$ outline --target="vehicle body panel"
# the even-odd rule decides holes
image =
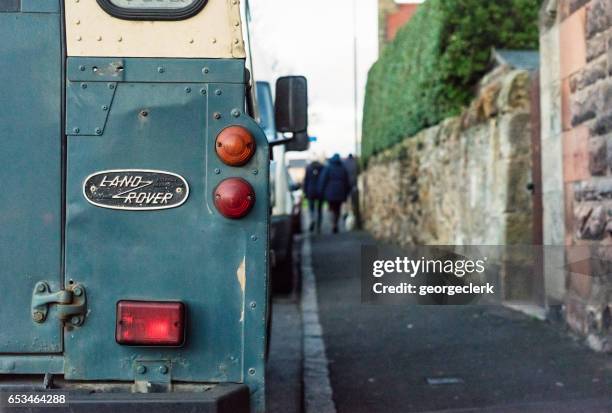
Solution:
[[[61,167],[62,145],[62,100],[61,27],[59,14],[41,12],[54,9],[48,5],[58,6],[57,2],[41,2],[39,9],[24,3],[21,8],[32,12],[0,13],[0,53],[2,60],[0,64],[0,76],[3,84],[2,103],[0,107],[0,123],[2,179],[0,183],[0,254],[0,286],[4,294],[0,320],[0,326],[11,325],[10,329],[0,327],[0,353],[58,353],[62,351],[61,328],[59,324],[36,325],[32,320],[30,305],[35,282],[46,279],[54,290],[61,288],[62,244],[62,178]],[[22,41],[24,33],[28,33],[29,40],[26,46]]]
[[[116,82],[103,134],[95,136],[72,132],[68,138],[68,165],[66,280],[81,283],[93,292],[89,297],[89,313],[85,325],[66,335],[66,374],[68,379],[91,380],[135,380],[135,361],[154,360],[170,362],[173,380],[209,382],[241,382],[243,378],[243,344],[247,273],[251,282],[262,290],[253,293],[263,299],[265,280],[267,220],[266,202],[257,202],[253,211],[244,220],[232,221],[221,217],[214,207],[212,193],[221,180],[229,176],[243,177],[254,186],[258,200],[267,198],[267,184],[252,173],[256,169],[266,176],[267,158],[265,137],[246,117],[235,118],[230,114],[244,105],[244,84],[234,83]],[[188,181],[192,192],[183,206],[165,211],[118,211],[94,207],[83,197],[83,183],[90,174],[112,169],[157,169],[178,174]],[[186,345],[180,349],[138,349],[116,345],[113,334],[96,334],[100,331],[114,332],[115,303],[120,300],[182,301],[187,305],[189,323]],[[261,149],[246,167],[230,168],[220,163],[214,149],[216,135],[226,123],[215,119],[212,113],[219,113],[250,129]],[[82,111],[75,118],[85,118],[90,109],[77,96],[68,100],[68,111]],[[68,66],[103,67],[93,59],[69,59]],[[218,70],[228,73],[238,72],[230,66],[244,65],[240,60],[227,60],[224,65],[217,62]],[[67,87],[82,91],[82,84],[90,85],[84,90],[96,89],[89,82],[69,80]],[[139,65],[139,60],[130,60],[124,67],[125,78],[130,78],[129,71]],[[201,60],[198,66],[207,68],[212,62]],[[244,336],[254,349],[254,337]],[[102,87],[114,84],[102,80]]]

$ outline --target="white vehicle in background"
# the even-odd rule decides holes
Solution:
[[[259,111],[260,125],[265,132],[271,145],[270,189],[272,210],[271,215],[270,241],[271,245],[271,267],[272,291],[280,293],[289,294],[298,284],[296,274],[293,268],[293,237],[296,231],[296,223],[299,219],[301,199],[294,194],[300,187],[293,183],[289,174],[286,156],[288,151],[303,151],[308,149],[308,133],[300,134],[287,140],[276,128],[275,123],[274,103],[270,84],[266,82],[256,82],[257,96],[257,104]],[[283,77],[279,81],[283,81]]]

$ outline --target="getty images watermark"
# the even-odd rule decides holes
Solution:
[[[361,264],[362,302],[370,304],[462,305],[483,304],[499,304],[503,302],[530,303],[539,301],[544,287],[544,273],[557,275],[559,282],[564,282],[565,273],[570,272],[577,276],[600,277],[609,277],[612,272],[612,260],[608,261],[607,257],[612,257],[612,250],[599,250],[597,255],[591,250],[580,248],[529,246],[417,246],[400,249],[391,247],[363,246]]]

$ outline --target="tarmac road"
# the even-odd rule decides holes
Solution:
[[[312,237],[312,260],[317,283],[319,312],[328,359],[335,406],[339,413],[452,412],[584,412],[589,413],[612,412],[612,357],[592,352],[559,328],[501,307],[468,306],[460,307],[380,306],[363,305],[360,301],[360,245],[365,242],[373,242],[366,233],[345,233],[337,235],[322,235]]]

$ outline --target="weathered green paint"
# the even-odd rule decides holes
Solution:
[[[21,0],[21,11],[24,13],[60,13],[60,0]],[[59,38],[56,39],[59,40]]]
[[[65,333],[66,378],[77,380],[135,380],[134,365],[137,361],[169,361],[173,380],[193,382],[246,382],[258,395],[263,387],[269,204],[267,139],[254,121],[243,114],[245,96],[244,69],[233,83],[190,83],[167,82],[153,74],[148,82],[133,82],[130,69],[142,73],[147,67],[158,68],[162,63],[139,65],[138,60],[124,59],[123,81],[113,82],[115,90],[103,133],[97,136],[68,136],[66,283],[75,280],[87,288],[89,313],[83,325]],[[83,196],[83,183],[90,174],[111,169],[152,169],[180,174],[191,185],[190,197],[182,207],[164,211],[133,212],[102,209],[89,204]],[[118,346],[114,340],[115,305],[118,300],[178,300],[187,303],[189,321],[186,345],[180,349],[152,349]],[[221,217],[213,206],[213,189],[226,177],[242,177],[254,185],[257,201],[254,209],[244,220],[234,221]],[[254,134],[258,148],[255,158],[244,167],[230,168],[221,163],[214,150],[217,133],[230,124],[244,125]],[[101,117],[89,108],[98,104],[80,105],[84,100],[68,99],[68,117],[92,126]],[[94,59],[68,59],[68,72],[74,74],[74,65],[99,66]],[[186,64],[187,74],[196,61],[166,60],[163,65],[179,72],[181,61]],[[223,71],[222,61],[197,61],[199,70],[213,64]],[[67,90],[81,88],[81,82],[68,81]],[[228,73],[237,62],[227,61]],[[106,77],[98,84],[108,88]]]
[[[30,308],[33,287],[38,280],[47,280],[54,290],[60,289],[62,204],[61,195],[61,151],[62,133],[61,129],[62,107],[61,89],[62,69],[60,27],[60,15],[39,13],[0,13],[0,81],[3,85],[0,100],[0,169],[2,177],[0,185],[0,290],[3,294],[0,310],[0,353],[61,353],[61,329],[59,323],[36,324],[32,319]],[[54,317],[52,309],[49,316]]]
[[[64,370],[64,358],[60,355],[42,355],[38,356],[30,355],[0,355],[0,374],[41,374],[41,372],[53,374],[63,374]]]

